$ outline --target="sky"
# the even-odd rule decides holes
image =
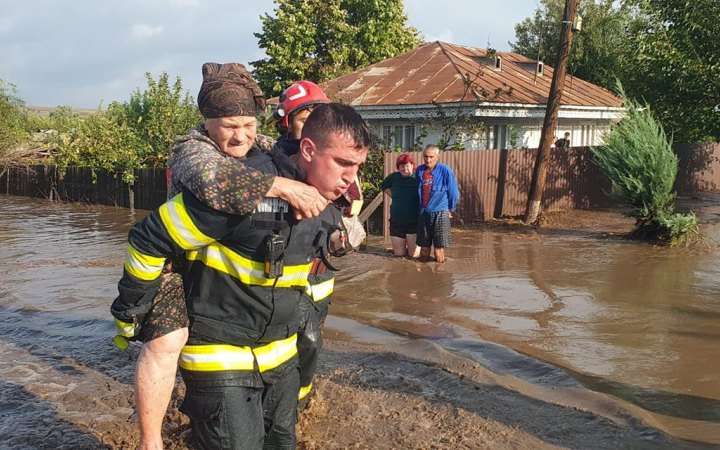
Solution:
[[[126,101],[134,89],[146,87],[145,73],[149,72],[156,78],[162,72],[181,77],[185,89],[195,96],[201,83],[201,64],[207,61],[247,63],[265,57],[253,33],[261,30],[260,15],[273,12],[273,0],[135,0],[113,1],[83,0],[0,0],[0,79],[15,85],[18,96],[31,106],[67,105],[77,108],[95,108],[113,101]],[[409,23],[420,31],[425,41],[439,40],[468,46],[485,47],[507,50],[514,37],[514,25],[531,14],[537,6],[539,0],[405,0],[405,6]]]

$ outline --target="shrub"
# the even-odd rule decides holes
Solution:
[[[134,168],[164,167],[170,146],[176,137],[183,134],[200,122],[201,116],[191,97],[187,93],[183,94],[181,81],[178,77],[173,85],[169,85],[167,73],[162,73],[157,81],[146,73],[148,88],[144,91],[136,90],[127,103],[112,102],[105,113],[101,111],[83,119],[68,108],[60,108],[50,115],[47,125],[57,131],[53,143],[57,148],[55,160],[61,170],[70,165],[98,168],[122,175],[124,181],[132,183]]]
[[[147,89],[142,92],[138,89],[132,93],[129,101],[124,103],[114,102],[108,106],[108,115],[119,125],[123,125],[132,130],[146,145],[142,147],[147,151],[139,156],[143,166],[156,167],[164,167],[170,147],[177,136],[186,134],[189,129],[199,124],[202,119],[198,109],[189,93],[183,91],[181,79],[177,78],[171,86],[167,73],[163,72],[155,81],[149,73],[146,73]]]
[[[79,121],[77,127],[57,135],[58,152],[55,157],[55,161],[62,172],[67,166],[74,165],[102,169],[115,173],[120,173],[125,182],[134,182],[133,170],[142,166],[141,155],[150,153],[149,147],[133,130],[123,123],[118,123],[109,113],[99,112]]]
[[[604,174],[609,178],[612,184],[612,195],[624,203],[631,207],[630,215],[636,219],[637,225],[633,235],[644,238],[655,239],[671,243],[684,239],[688,234],[697,231],[697,221],[693,213],[686,215],[675,213],[675,194],[673,188],[678,168],[678,160],[671,147],[671,142],[647,105],[627,98],[619,85],[619,90],[624,100],[627,115],[607,134],[605,145],[592,149],[595,160]]]
[[[384,178],[384,151],[373,144],[370,149],[365,163],[363,165],[360,170],[360,176],[364,198],[369,202],[373,198],[380,193],[380,186]]]

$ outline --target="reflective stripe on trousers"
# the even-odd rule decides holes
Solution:
[[[298,395],[298,400],[302,400],[304,398],[311,392],[312,388],[312,383],[309,384],[305,386],[300,387]]]

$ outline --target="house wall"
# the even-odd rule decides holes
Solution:
[[[518,118],[514,119],[504,119],[491,118],[483,120],[487,127],[486,131],[471,136],[459,135],[450,143],[458,143],[460,147],[471,150],[519,148],[538,148],[541,135],[542,121]],[[372,131],[385,148],[408,150],[414,146],[421,147],[430,144],[437,144],[442,139],[443,133],[442,127],[438,124],[427,123],[421,120],[405,119],[370,119],[368,122]],[[559,123],[555,139],[563,137],[565,132],[570,132],[571,146],[588,146],[601,145],[603,141],[603,135],[609,130],[611,122],[607,120],[562,119]],[[408,127],[413,129],[412,133],[407,132]],[[414,139],[409,142],[410,134]],[[402,134],[400,141],[396,139]]]

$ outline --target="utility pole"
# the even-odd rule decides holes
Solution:
[[[554,139],[558,121],[558,116],[567,68],[568,57],[572,44],[573,32],[578,0],[566,0],[563,18],[558,55],[554,70],[538,151],[534,168],[525,217],[525,223],[531,224],[536,222],[541,211],[542,199],[546,180],[547,168],[547,159]]]

